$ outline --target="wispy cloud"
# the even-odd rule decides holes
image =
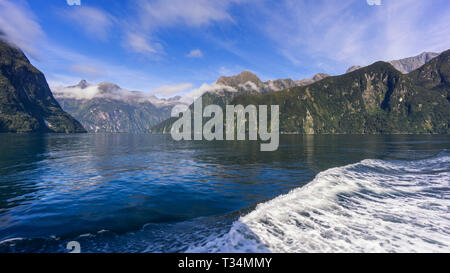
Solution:
[[[175,85],[165,85],[158,88],[153,91],[152,93],[161,97],[170,97],[186,90],[192,87],[192,84],[190,83],[181,83],[183,84]]]
[[[201,50],[199,49],[193,49],[195,50],[191,50],[186,56],[186,57],[191,58],[202,58],[203,56],[203,54]]]
[[[53,44],[48,44],[45,50],[47,55],[53,56],[59,60],[59,62],[53,64],[53,69],[58,69],[59,73],[46,73],[50,86],[67,86],[75,83],[73,76],[63,76],[64,73],[72,75],[74,74],[81,77],[75,80],[78,81],[82,77],[92,81],[111,81],[120,85],[126,86],[127,88],[145,91],[147,92],[161,84],[161,80],[144,71],[142,71],[137,68],[133,68],[108,62],[78,53],[58,46]]]
[[[194,102],[194,100],[195,100],[204,94],[208,92],[216,92],[225,90],[231,92],[237,92],[235,91],[237,90],[232,87],[214,83],[212,84],[208,84],[204,83],[198,88],[193,89],[183,95],[181,100],[183,103],[190,104]]]
[[[62,47],[55,43],[46,35],[37,21],[36,17],[27,4],[22,1],[14,2],[6,0],[0,0],[0,34],[6,40],[22,49],[30,56],[44,69],[50,64],[51,69],[48,71],[44,71],[49,83],[50,87],[58,87],[71,85],[80,80],[81,77],[85,77],[89,80],[100,81],[109,80],[128,87],[128,88],[146,91],[150,91],[163,83],[164,81],[138,69],[112,63],[105,61],[100,58],[85,55],[68,48]],[[51,58],[51,65],[49,61]]]
[[[450,6],[447,1],[437,0],[422,1],[404,0],[400,1],[388,0],[384,1],[378,5],[380,1],[370,1],[374,6],[367,5],[366,0],[328,1],[324,0],[312,1],[301,1],[283,0],[274,4],[260,3],[256,5],[259,16],[263,16],[261,27],[264,33],[276,43],[279,53],[296,65],[319,64],[366,64],[379,60],[388,60],[410,56],[426,50],[431,51],[440,51],[446,49],[450,44]]]
[[[79,75],[84,75],[94,77],[98,77],[102,75],[103,73],[96,68],[92,66],[80,64],[75,64],[71,66],[71,70]]]
[[[231,4],[239,2],[241,0],[173,0],[169,1],[163,0],[137,0],[137,19],[130,18],[122,23],[122,27],[125,33],[125,38],[124,45],[136,52],[147,55],[156,54],[164,52],[162,45],[151,41],[158,40],[156,32],[163,28],[168,28],[180,26],[194,28],[207,27],[216,22],[235,22],[228,10]],[[201,52],[195,50],[190,57],[201,57]]]
[[[39,24],[35,22],[35,18],[36,18],[27,5],[23,2],[12,2],[5,0],[0,0],[0,33],[5,40],[16,45],[29,54],[37,58],[40,56],[39,52],[36,48],[37,41],[42,41],[46,38],[44,33]]]
[[[106,40],[115,22],[115,18],[106,12],[102,10],[85,5],[83,6],[79,6],[72,8],[67,9],[62,14],[66,19],[76,24],[86,33],[91,37],[97,39]]]
[[[384,54],[385,58],[392,59],[410,56],[425,51],[442,51],[450,47],[450,8],[448,1],[435,0],[423,1],[404,0],[402,1],[391,1],[386,3],[384,11],[379,10],[378,17],[380,22],[384,22],[384,32],[380,38],[380,42],[385,44]]]
[[[139,0],[140,20],[145,29],[152,29],[162,27],[173,26],[179,24],[190,26],[202,26],[219,21],[233,21],[232,17],[227,10],[231,3],[236,2],[232,0],[173,0],[169,1],[163,0]]]
[[[126,38],[125,39],[124,44],[130,48],[134,51],[145,55],[153,55],[157,53],[162,53],[163,51],[162,47],[159,43],[151,42],[150,40],[145,34],[141,33],[134,33],[130,32],[126,34]]]

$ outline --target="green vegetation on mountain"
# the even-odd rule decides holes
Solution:
[[[44,132],[67,133],[80,133],[85,131],[81,124],[68,114],[62,110],[60,106],[53,96],[50,90],[43,74],[32,65],[24,54],[18,49],[0,40],[0,132]]]
[[[291,79],[280,79],[272,81],[263,82],[254,74],[248,71],[244,71],[237,75],[229,77],[222,77],[217,80],[215,84],[217,88],[210,92],[207,92],[202,95],[202,101],[203,107],[213,104],[223,107],[231,103],[234,98],[243,94],[264,94],[276,92],[289,88],[307,85],[329,76],[327,74],[319,73],[312,78],[298,81],[294,81]],[[150,128],[152,133],[169,133],[172,125],[178,118],[170,118]],[[189,107],[193,110],[193,104]]]
[[[390,63],[378,62],[371,65],[340,76],[328,77],[306,86],[293,87],[279,92],[273,92],[262,94],[243,94],[235,95],[230,102],[225,102],[234,105],[280,105],[280,131],[284,133],[315,134],[448,134],[450,119],[450,50],[443,53],[418,69],[408,74],[403,74],[394,68]],[[212,93],[207,93],[203,96],[204,106],[212,102],[222,106],[224,102],[220,95]],[[173,119],[151,128],[154,133],[170,132],[171,122],[177,119]]]

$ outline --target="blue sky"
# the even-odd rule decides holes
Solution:
[[[280,0],[276,1],[248,0],[81,0],[81,5],[68,5],[80,0],[0,0],[0,29],[8,39],[23,49],[36,67],[44,72],[51,86],[61,86],[74,84],[82,78],[94,83],[105,81],[116,83],[124,88],[169,96],[191,92],[204,84],[210,84],[223,75],[233,75],[245,70],[253,71],[263,80],[282,78],[303,79],[320,72],[336,75],[341,74],[351,65],[366,65],[379,60],[390,60],[416,55],[424,51],[441,51],[450,48],[450,2],[446,0],[302,0]]]

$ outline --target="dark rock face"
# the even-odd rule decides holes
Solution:
[[[44,132],[67,133],[81,133],[85,131],[82,125],[70,115],[63,111],[57,101],[55,100],[43,74],[32,65],[22,51],[0,40],[0,132]]]

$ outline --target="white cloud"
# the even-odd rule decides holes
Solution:
[[[55,97],[58,98],[82,100],[90,100],[96,98],[103,98],[123,101],[132,104],[149,102],[159,107],[162,106],[170,106],[175,104],[184,103],[177,100],[167,99],[160,99],[154,96],[138,91],[130,91],[111,83],[103,82],[104,83],[94,84],[86,83],[88,86],[82,87],[76,85],[65,87],[53,87],[52,91]]]
[[[37,41],[43,42],[46,38],[44,33],[39,24],[35,22],[35,17],[27,5],[21,5],[18,3],[5,0],[0,0],[0,36],[4,36],[7,41],[14,44],[35,58],[39,58],[40,54],[36,47]]]
[[[396,59],[415,55],[425,51],[441,51],[447,49],[450,44],[450,5],[442,4],[446,2],[441,0],[417,1],[410,0],[396,1],[384,1],[377,9],[361,8],[361,0],[333,1],[326,1],[322,0],[307,2],[284,0],[269,6],[264,2],[259,3],[256,7],[262,30],[273,40],[280,54],[290,61],[295,65],[302,65],[310,67],[312,63],[332,64],[331,67],[351,65],[366,65],[375,61]],[[378,0],[370,3],[379,4]],[[328,71],[334,73],[344,71]]]
[[[70,67],[70,69],[74,72],[81,75],[86,75],[94,77],[97,77],[102,75],[102,71],[100,71],[95,67],[87,65],[81,64],[75,64]]]
[[[56,98],[77,99],[79,100],[88,99],[88,100],[98,96],[100,93],[98,86],[94,85],[88,87],[84,89],[82,89],[78,87],[71,87],[57,88],[53,87],[52,90],[53,93]]]
[[[165,0],[156,0],[152,1],[144,0],[140,0],[140,7],[141,14],[140,18],[143,26],[149,29],[165,26],[172,26],[177,24],[181,24],[191,26],[200,26],[209,24],[216,21],[233,21],[232,16],[226,11],[231,3],[237,1],[229,0],[173,0],[169,1]]]
[[[450,19],[450,5],[445,1],[434,0],[424,1],[404,0],[402,1],[394,1],[386,3],[386,10],[379,14],[379,20],[385,22],[383,36],[379,38],[384,45],[384,55],[387,60],[397,59],[401,57],[408,57],[426,51],[432,51],[439,52],[450,48]]]
[[[152,93],[159,96],[164,97],[170,97],[176,94],[184,91],[192,87],[192,84],[190,83],[181,83],[183,84],[175,85],[165,85],[158,88],[153,91]]]
[[[62,13],[65,18],[75,23],[83,29],[83,31],[92,37],[98,39],[105,40],[114,24],[115,19],[111,15],[104,11],[96,8],[85,6],[74,9],[69,9]]]
[[[169,28],[177,26],[190,27],[206,27],[217,22],[234,22],[232,16],[229,14],[228,9],[232,3],[240,2],[242,0],[173,0],[169,1],[165,0],[138,0],[137,11],[138,15],[136,20],[133,19],[122,22],[122,25],[126,34],[124,45],[136,52],[147,55],[152,55],[162,53],[163,49],[161,44],[148,42],[158,40],[156,32],[162,28]],[[201,52],[193,52],[192,57],[201,57]]]
[[[145,35],[137,33],[128,33],[126,36],[125,45],[129,46],[133,51],[146,55],[151,55],[162,52],[162,47],[160,44],[156,43],[152,43],[147,39]]]
[[[203,84],[198,88],[190,91],[184,95],[183,96],[181,100],[183,103],[190,104],[194,102],[194,100],[198,98],[207,92],[219,92],[225,90],[231,92],[237,92],[235,91],[237,90],[232,87],[218,84],[205,84],[207,83]]]
[[[125,66],[107,62],[88,56],[51,44],[47,44],[47,47],[43,50],[47,56],[51,56],[59,62],[52,62],[52,71],[57,70],[61,72],[55,73],[49,72],[45,74],[51,87],[62,86],[67,86],[72,84],[82,78],[92,81],[111,81],[129,88],[139,90],[148,91],[162,85],[161,79],[157,78],[150,73],[147,73],[136,68],[132,68]]]
[[[191,58],[202,58],[203,56],[203,54],[201,50],[199,49],[193,49],[195,50],[191,50],[186,56],[186,57]]]
[[[109,80],[136,90],[148,91],[164,84],[164,81],[147,72],[138,69],[103,61],[91,56],[83,55],[64,47],[60,47],[47,37],[38,23],[36,17],[29,7],[21,1],[15,2],[7,0],[0,0],[0,36],[7,41],[15,45],[26,52],[29,56],[33,57],[32,63],[44,72],[51,88],[66,86],[70,85],[78,81],[83,77],[93,81],[102,81]],[[135,39],[133,45],[144,52],[153,51],[141,44]]]

